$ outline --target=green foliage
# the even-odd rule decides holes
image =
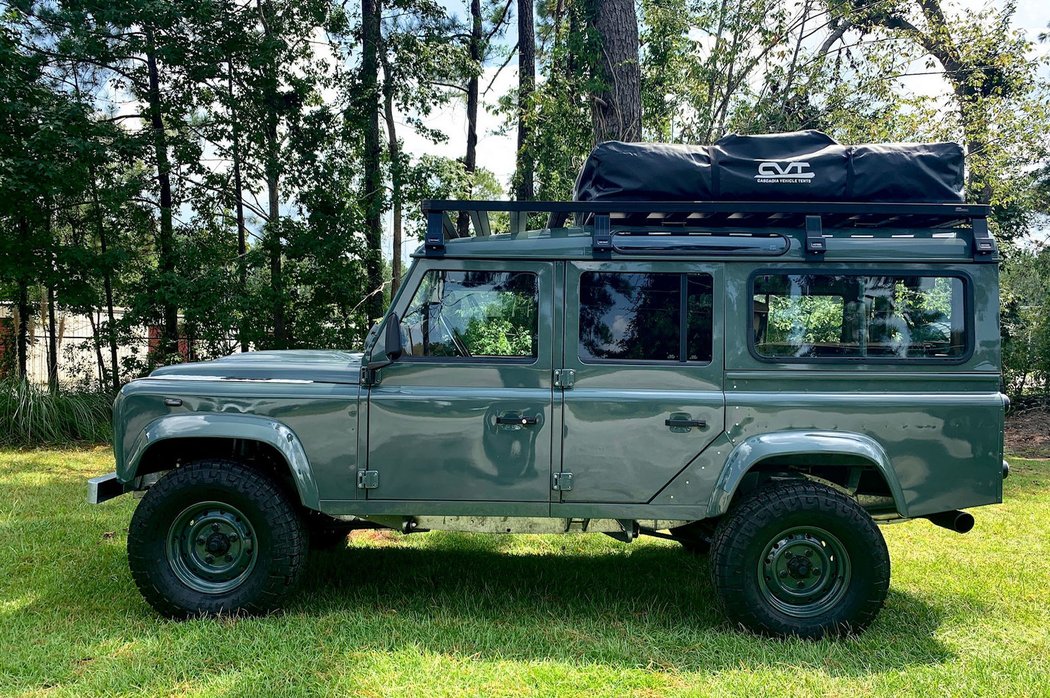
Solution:
[[[836,343],[840,341],[843,323],[843,301],[842,297],[826,296],[771,296],[769,304],[769,317],[767,341],[774,344],[789,343]]]
[[[532,325],[515,324],[509,317],[490,317],[484,319],[478,318],[471,319],[464,334],[464,341],[473,355],[504,356],[532,356],[534,344]]]
[[[417,201],[426,198],[500,198],[505,184],[483,169],[468,174],[462,159],[406,152],[404,126],[435,144],[459,135],[433,129],[434,114],[461,99],[465,83],[514,58],[502,32],[515,8],[497,0],[484,1],[482,57],[471,57],[467,10],[428,0],[396,0],[381,7],[380,105],[362,90],[360,7],[327,0],[187,3],[181,0],[19,0],[0,10],[0,301],[31,320],[19,337],[30,343],[48,309],[39,302],[52,294],[61,309],[98,318],[90,342],[92,372],[109,391],[160,362],[183,360],[169,344],[157,355],[116,353],[150,328],[174,325],[202,359],[249,347],[358,347],[370,323],[375,293],[376,240],[367,235],[363,204],[373,193],[362,180],[365,127],[378,108],[384,118],[382,207],[404,209],[404,238],[421,237],[425,226]],[[644,0],[639,4],[644,135],[653,139],[705,143],[726,133],[822,128],[843,141],[960,139],[968,146],[969,197],[992,203],[999,240],[1021,240],[1050,208],[1050,105],[1045,56],[1015,24],[1013,2],[968,9],[937,0],[842,0],[799,4],[785,0]],[[595,3],[548,0],[536,4],[538,81],[523,118],[528,119],[537,199],[568,199],[581,163],[594,143],[591,109],[600,54],[588,22]],[[1045,386],[1042,254],[1021,251],[1004,266],[1003,316],[1007,382],[1013,392]],[[829,299],[809,299],[807,337],[822,342],[835,333]],[[946,95],[912,94],[903,76],[908,71],[943,75]],[[512,91],[498,100],[506,132],[516,131],[517,95]],[[479,341],[496,346],[504,325],[477,324]],[[784,334],[796,320],[783,314],[769,331]],[[13,352],[7,351],[0,371],[19,371]]]
[[[1004,386],[1008,394],[1016,398],[1031,392],[1045,392],[1050,390],[1050,246],[1043,245],[1039,247],[1026,247],[1012,251],[1002,266],[1001,285],[1001,322]]]
[[[50,392],[18,379],[0,380],[0,446],[24,448],[44,445],[57,446],[79,443],[106,443],[111,437],[111,419],[112,395],[98,392]]]
[[[536,348],[537,307],[535,297],[521,293],[501,292],[495,295],[495,300],[484,304],[473,312],[464,331],[464,341],[473,355],[514,356],[533,356]]]

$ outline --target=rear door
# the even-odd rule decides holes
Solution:
[[[567,263],[564,283],[566,302],[561,365],[572,373],[572,387],[562,391],[563,411],[562,473],[572,473],[572,490],[561,489],[561,502],[622,503],[648,503],[724,430],[722,313],[724,308],[722,270],[719,264],[608,261]]]

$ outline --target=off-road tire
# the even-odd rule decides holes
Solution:
[[[162,615],[174,618],[194,616],[239,613],[262,614],[278,608],[299,580],[303,570],[308,546],[307,532],[297,508],[269,477],[236,461],[220,459],[207,459],[188,464],[170,472],[149,489],[134,513],[129,529],[128,560],[135,583],[148,603]],[[170,553],[169,534],[192,508],[205,502],[211,502],[242,514],[253,532],[251,564],[235,588],[213,593],[196,590],[180,579]]]
[[[877,525],[855,500],[825,485],[800,480],[771,483],[745,496],[720,522],[712,542],[711,573],[719,602],[730,620],[755,632],[773,636],[792,636],[810,639],[859,633],[873,621],[885,601],[890,581],[890,561],[887,546]],[[845,568],[848,580],[827,588],[827,594],[808,606],[791,606],[802,600],[782,600],[796,591],[785,586],[824,583],[826,574]],[[838,548],[844,555],[827,555]],[[801,618],[799,613],[813,613]]]
[[[695,555],[706,555],[710,552],[711,543],[719,521],[711,519],[705,519],[670,529],[669,533],[686,551]]]

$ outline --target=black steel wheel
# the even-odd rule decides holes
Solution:
[[[808,481],[783,481],[760,488],[743,499],[721,522],[712,541],[712,575],[718,597],[730,620],[762,634],[816,639],[827,636],[860,632],[870,624],[884,603],[890,581],[890,562],[887,546],[875,522],[853,499],[829,487]]]
[[[707,555],[710,551],[711,544],[718,522],[714,519],[705,519],[670,529],[669,533],[675,540],[681,544],[686,551],[696,555]]]
[[[270,478],[234,460],[208,459],[185,465],[167,474],[147,492],[135,512],[129,529],[128,548],[129,567],[140,592],[157,611],[170,618],[240,612],[263,613],[277,608],[299,580],[305,560],[308,536],[300,514],[284,492]]]

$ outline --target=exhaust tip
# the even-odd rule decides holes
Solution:
[[[961,534],[965,534],[973,529],[975,525],[975,521],[972,515],[964,511],[954,510],[930,515],[925,517],[934,524],[941,527]]]
[[[966,533],[972,530],[975,525],[975,518],[969,513],[960,511],[956,514],[954,529],[959,533]]]

